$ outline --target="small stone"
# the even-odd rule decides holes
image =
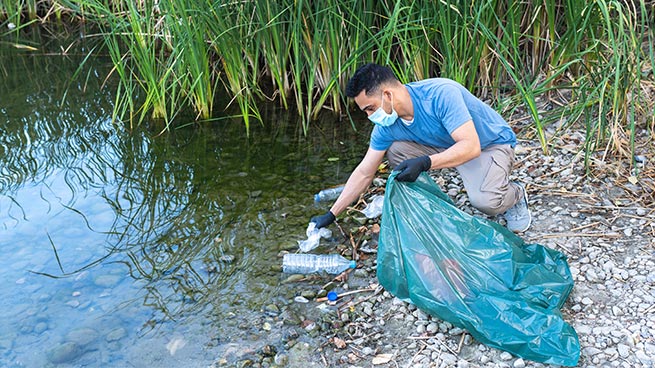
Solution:
[[[623,231],[626,236],[631,237],[633,234],[633,229],[631,228],[625,228],[627,229],[623,229],[625,230]]]
[[[89,344],[95,341],[99,335],[97,331],[93,329],[89,328],[79,328],[69,332],[66,336],[67,340],[73,342],[79,346],[84,346]]]
[[[34,332],[39,334],[42,333],[47,330],[48,326],[45,322],[40,322],[36,324],[34,328]]]
[[[221,255],[223,256],[219,257],[219,261],[225,263],[232,263],[234,262],[236,257],[233,255]]]
[[[510,353],[506,352],[502,352],[500,355],[500,359],[504,361],[510,360],[512,359],[512,355]]]
[[[516,368],[524,368],[526,365],[524,360],[520,358],[519,358],[514,362],[513,367]]]
[[[308,299],[303,296],[296,296],[294,299],[295,302],[300,303],[308,303],[309,301]]]
[[[47,352],[47,355],[50,362],[56,364],[61,364],[65,363],[70,362],[76,359],[80,356],[82,352],[79,346],[73,342],[67,342],[59,344]]]
[[[122,328],[118,328],[114,329],[107,334],[105,338],[108,342],[112,342],[117,341],[121,339],[127,335],[127,333],[125,329],[121,327]]]
[[[72,300],[68,302],[65,304],[73,308],[77,308],[80,304],[80,302],[76,300]]]
[[[304,279],[305,277],[304,275],[298,274],[293,274],[291,275],[282,281],[283,284],[297,282]],[[296,247],[295,245],[294,247]]]
[[[374,349],[373,349],[369,347],[364,347],[362,350],[362,354],[367,355],[373,355],[375,353]]]
[[[588,297],[584,297],[581,302],[583,303],[581,304],[588,305],[586,306],[591,305],[593,304],[593,301]]]
[[[120,281],[121,280],[121,276],[110,274],[108,275],[100,275],[95,278],[94,283],[97,286],[105,288],[112,288],[117,285]]]
[[[286,354],[282,353],[277,353],[274,359],[275,364],[279,366],[283,366],[287,365],[288,361],[288,357]]]
[[[278,307],[274,304],[270,304],[266,306],[264,310],[266,314],[273,316],[275,316],[279,315],[280,311]]]
[[[620,316],[624,315],[624,313],[622,309],[616,306],[612,306],[612,312],[614,316]]]
[[[277,349],[272,345],[265,345],[262,349],[262,354],[265,356],[275,356],[277,353]]]

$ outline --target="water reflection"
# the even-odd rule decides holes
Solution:
[[[222,340],[236,339],[238,327],[226,322],[222,316],[240,314],[244,318],[278,296],[279,274],[270,267],[280,262],[276,256],[280,248],[302,238],[308,217],[323,209],[312,207],[312,194],[323,187],[342,182],[363,153],[363,133],[354,133],[348,124],[327,120],[316,124],[310,137],[302,137],[302,126],[288,114],[270,106],[262,110],[272,123],[253,127],[248,139],[240,122],[192,126],[161,135],[159,125],[132,132],[110,121],[113,96],[103,80],[110,66],[100,58],[86,65],[84,82],[68,85],[68,76],[75,73],[84,55],[57,57],[27,52],[0,45],[1,85],[9,87],[1,90],[0,127],[0,250],[5,255],[1,261],[0,290],[3,330],[12,332],[0,339],[0,366],[42,366],[48,361],[85,362],[89,364],[126,362],[162,335],[185,329],[199,336],[195,349],[203,349],[208,329],[225,333]],[[61,357],[73,343],[73,353]]]

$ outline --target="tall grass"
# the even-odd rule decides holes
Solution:
[[[54,19],[55,11],[99,25],[115,67],[114,73],[120,80],[115,117],[132,120],[135,124],[152,117],[172,122],[181,110],[192,109],[202,121],[212,118],[217,94],[227,92],[230,102],[237,104],[246,128],[254,121],[261,121],[258,105],[261,100],[276,100],[282,107],[296,110],[303,120],[306,134],[318,112],[328,109],[339,115],[349,114],[348,101],[341,93],[348,78],[360,64],[371,61],[390,65],[403,82],[438,76],[454,78],[478,95],[491,100],[508,118],[518,112],[529,114],[531,122],[525,135],[537,138],[546,153],[552,145],[552,129],[561,132],[573,126],[585,129],[587,158],[596,151],[630,157],[635,152],[635,134],[653,122],[655,1],[640,0],[628,1],[602,0],[586,2],[571,0],[518,1],[504,0],[479,1],[467,0],[411,1],[297,0],[229,2],[178,0],[111,0],[15,1],[0,0],[0,17],[9,20]]]

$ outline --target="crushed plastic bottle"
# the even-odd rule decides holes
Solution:
[[[315,194],[314,198],[315,202],[329,201],[337,199],[341,193],[344,189],[345,185],[341,185],[336,187],[324,189]]]
[[[283,257],[283,261],[282,268],[284,273],[301,274],[307,274],[323,272],[330,274],[339,274],[350,268],[356,268],[356,261],[352,260],[349,260],[338,254],[321,255],[311,254],[285,254]]]
[[[315,229],[316,224],[314,222],[310,222],[308,226],[306,231],[307,239],[302,241],[298,241],[300,250],[303,252],[307,252],[319,246],[321,238],[329,238],[332,234],[330,230],[324,227],[325,228]]]
[[[361,212],[369,219],[379,217],[382,213],[384,199],[384,196],[380,195],[375,195],[370,198],[372,200],[367,205]]]

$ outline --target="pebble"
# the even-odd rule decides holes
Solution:
[[[82,349],[78,345],[73,342],[66,342],[57,345],[53,348],[49,350],[46,354],[50,362],[54,364],[62,364],[70,362],[78,358],[82,353]]]
[[[127,335],[127,332],[124,328],[120,327],[112,330],[105,336],[106,341],[111,342],[117,341],[121,339]]]
[[[296,296],[294,299],[295,302],[302,303],[308,303],[309,301],[308,299],[303,296]]]
[[[85,346],[90,344],[98,339],[99,333],[95,329],[89,328],[80,328],[73,330],[66,335],[66,340],[73,342],[79,346]]]
[[[500,359],[506,361],[512,359],[512,355],[510,353],[506,352],[502,352],[500,355]]]

